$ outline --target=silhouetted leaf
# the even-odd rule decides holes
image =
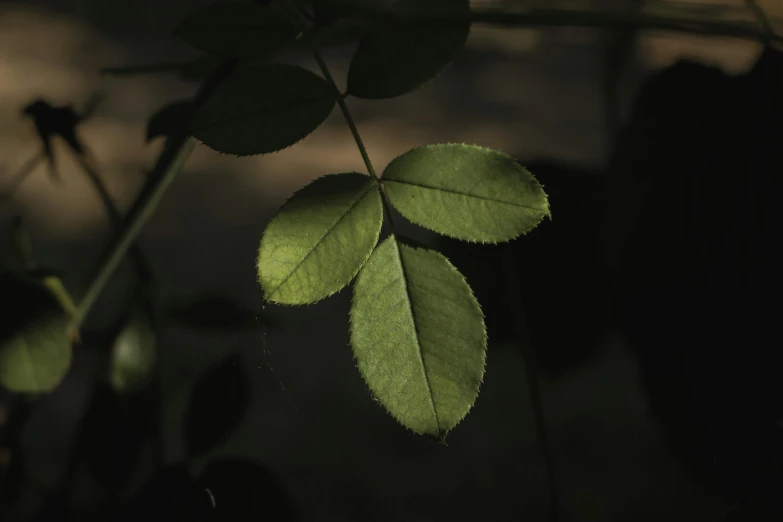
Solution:
[[[43,152],[49,164],[50,174],[55,180],[59,180],[59,174],[56,165],[56,160],[52,143],[53,137],[59,137],[65,142],[74,154],[82,160],[86,159],[87,151],[77,132],[77,127],[84,119],[84,115],[77,114],[72,105],[62,106],[53,106],[48,101],[38,98],[23,108],[23,114],[33,119],[38,137],[43,148]]]
[[[461,144],[441,144],[417,147],[391,161],[382,174],[385,192],[390,202],[405,218],[418,225],[444,235],[467,241],[494,243],[510,240],[533,229],[550,213],[547,196],[534,176],[508,155],[486,148]]]
[[[249,520],[259,520],[271,519],[277,522],[292,522],[299,519],[292,497],[276,475],[258,463],[236,459],[227,459],[209,463],[198,479],[198,485],[208,491],[213,501],[214,520],[222,522],[243,522]]]
[[[115,76],[121,76],[144,75],[171,72],[176,72],[189,65],[178,62],[163,62],[161,63],[155,63],[140,65],[136,65],[112,67],[106,67],[101,69],[101,74]]]
[[[303,139],[323,123],[332,111],[338,93],[326,80],[303,68],[285,64],[262,64],[239,70],[219,85],[193,117],[190,128],[191,134],[216,151],[241,156],[268,153],[284,149]]]
[[[401,243],[392,234],[377,247],[357,277],[350,311],[351,341],[358,369],[375,397],[400,423],[416,433],[442,438],[463,419],[475,402],[484,373],[487,341],[482,311],[465,279],[447,259],[435,251],[412,247]]]
[[[0,294],[3,304],[3,317],[0,323],[0,384],[12,391],[19,392],[40,393],[52,391],[66,375],[71,361],[71,342],[69,336],[69,316],[47,288],[30,277],[6,274],[0,277]]]
[[[196,330],[215,331],[227,331],[250,330],[261,327],[276,326],[276,322],[267,313],[261,312],[257,313],[228,298],[217,296],[205,295],[182,299],[180,303],[168,306],[165,313],[166,318]]]
[[[268,301],[285,304],[302,304],[313,303],[337,292],[352,280],[366,261],[378,240],[383,216],[382,201],[375,181],[369,176],[356,173],[325,175],[297,192],[281,209],[268,225],[260,244],[258,263],[259,280]]]
[[[206,78],[221,64],[224,59],[221,57],[209,54],[207,54],[180,67],[179,70],[179,77],[184,80],[189,81],[202,81]]]
[[[312,0],[312,8],[315,21],[317,25],[325,25],[333,23],[348,15],[345,6],[338,2],[336,3],[331,0]]]
[[[228,57],[239,58],[270,54],[295,41],[299,31],[287,18],[271,8],[246,2],[227,0],[211,4],[190,14],[174,31],[174,35],[198,49]]]
[[[410,92],[436,77],[453,59],[466,43],[470,28],[469,20],[462,24],[438,25],[434,23],[425,25],[392,21],[380,22],[371,28],[365,38],[361,41],[350,65],[347,82],[348,93],[359,98],[374,99],[390,98]],[[469,0],[399,0],[393,8],[400,13],[414,13],[421,6],[465,13],[470,13]]]
[[[212,516],[212,506],[210,500],[209,493],[197,485],[186,464],[179,464],[169,466],[158,471],[136,492],[119,518],[121,522],[172,522],[176,521],[199,522],[206,522]]]
[[[79,453],[73,457],[82,460],[94,480],[103,487],[123,491],[133,478],[148,447],[152,430],[156,429],[159,412],[155,388],[148,388],[133,394],[121,394],[109,383],[100,380],[94,387],[83,421],[77,444],[72,450]]]
[[[366,35],[371,28],[371,23],[365,19],[357,17],[351,17],[347,18],[342,18],[328,24],[314,27],[304,35],[297,46],[300,47],[306,44],[314,45],[316,48],[321,49],[350,44],[359,40]]]
[[[190,100],[181,100],[166,105],[153,115],[148,122],[146,134],[146,142],[149,143],[155,138],[159,136],[169,137],[184,132],[187,127],[189,118],[193,109],[193,102]]]
[[[157,360],[157,335],[154,328],[145,312],[139,312],[136,316],[130,319],[117,336],[112,350],[109,371],[109,380],[114,390],[120,393],[132,393],[144,387],[151,381],[155,371]]]
[[[201,456],[227,441],[240,424],[246,412],[249,401],[249,385],[246,375],[241,366],[242,362],[239,354],[232,354],[208,370],[196,384],[191,393],[185,416],[185,441],[188,453],[193,457]]]

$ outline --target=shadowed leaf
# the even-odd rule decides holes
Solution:
[[[228,0],[214,3],[192,13],[175,29],[174,35],[198,49],[228,57],[242,58],[270,54],[295,41],[298,31],[294,25],[278,12],[268,7],[239,1]]]
[[[246,412],[249,402],[249,383],[241,365],[242,361],[238,354],[232,354],[208,370],[199,380],[191,392],[185,416],[185,441],[187,450],[191,457],[199,457],[225,443],[240,424]]]
[[[51,391],[60,383],[67,373],[71,360],[71,344],[69,332],[69,317],[55,297],[44,285],[29,277],[6,274],[0,277],[0,295],[4,304],[2,321],[0,325],[0,384],[13,392],[41,393]]]
[[[202,81],[208,77],[222,62],[223,58],[215,55],[207,54],[199,58],[183,65],[179,67],[178,74],[181,79],[188,81]]]
[[[371,24],[365,20],[360,18],[350,17],[336,20],[326,25],[316,26],[306,33],[301,40],[303,43],[296,46],[299,47],[306,43],[313,45],[320,49],[347,45],[359,40],[366,35],[371,28]]]
[[[464,46],[470,31],[470,21],[457,25],[417,25],[396,21],[376,23],[361,41],[350,65],[347,82],[349,94],[360,98],[373,99],[392,98],[412,91],[436,77],[453,59]],[[399,0],[394,7],[395,12],[411,14],[423,4],[428,7],[467,13],[470,9],[468,0]]]
[[[390,236],[376,248],[356,279],[350,314],[351,322],[351,341],[358,369],[375,397],[400,423],[416,433],[442,438],[463,419],[475,402],[484,373],[487,340],[483,314],[465,279],[447,259],[435,251],[412,247],[398,242],[394,236]]]
[[[379,237],[383,217],[382,202],[374,180],[369,176],[355,173],[329,175],[319,178],[295,194],[282,208],[269,224],[261,241],[258,262],[259,280],[267,300],[283,304],[305,304],[315,302],[337,292],[350,282],[370,255]]]
[[[167,137],[181,133],[187,128],[188,120],[193,109],[193,102],[190,100],[181,100],[167,105],[156,112],[148,121],[146,133],[146,142],[149,143],[155,138],[160,136]]]
[[[263,64],[239,70],[221,84],[198,110],[191,121],[190,133],[208,146],[219,152],[241,156],[269,153],[284,149],[305,138],[326,120],[335,105],[337,93],[326,80],[303,68],[285,64]]]

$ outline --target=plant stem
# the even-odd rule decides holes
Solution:
[[[111,245],[89,285],[85,294],[78,306],[74,324],[76,330],[80,327],[103,289],[161,200],[165,192],[180,172],[186,160],[196,145],[195,139],[183,132],[178,135],[169,137],[164,149],[140,194],[130,211],[122,229]],[[199,90],[194,101],[194,109],[201,105],[222,80],[232,73],[237,66],[238,60],[231,59],[226,61],[212,73]]]
[[[773,27],[768,17],[763,9],[758,4],[756,0],[745,0],[748,9],[752,11],[757,21],[763,32],[761,39],[767,46],[777,38]]]
[[[84,296],[78,306],[74,326],[78,329],[83,323],[87,315],[110,278],[125,256],[149,218],[159,203],[163,195],[180,171],[185,161],[195,146],[196,140],[190,136],[185,139],[169,145],[159,161],[160,168],[155,169],[161,173],[155,177],[154,182],[145,186],[139,198],[132,209],[125,225],[120,233],[113,243],[106,258],[102,261]]]
[[[345,101],[345,96],[339,90],[331,74],[325,61],[315,45],[310,44],[310,48],[325,78],[333,87],[335,91],[337,102],[349,127],[369,174],[375,181],[379,191],[384,209],[389,219],[388,220],[392,233],[395,234],[395,229],[391,209],[384,192],[379,179],[373,167],[356,125],[351,115],[348,107]]]
[[[504,245],[502,254],[505,274],[507,281],[507,296],[516,319],[515,324],[525,367],[527,381],[533,410],[538,442],[543,456],[546,471],[550,513],[549,522],[558,522],[560,515],[559,497],[552,450],[550,446],[537,367],[530,337],[524,307],[520,301],[522,293],[518,278],[517,268],[513,262],[511,245]]]
[[[322,56],[315,46],[311,46],[312,52],[325,78],[333,87],[337,94],[337,102],[351,131],[351,132],[370,175],[377,179],[377,176],[371,162],[356,125],[352,117],[345,101],[344,97],[337,86]]]
[[[358,15],[372,19],[418,24],[438,24],[463,23],[467,20],[473,23],[513,27],[563,26],[601,28],[631,28],[761,40],[768,36],[770,41],[783,42],[783,35],[767,35],[767,30],[754,20],[742,20],[749,10],[725,5],[705,5],[695,6],[680,2],[655,2],[640,10],[625,9],[589,9],[568,7],[550,8],[510,7],[506,5],[482,5],[466,13],[455,10],[451,11],[436,6],[430,9],[417,9],[414,15],[405,15],[357,0],[339,0],[338,4]],[[774,25],[766,16],[767,24]],[[732,15],[735,20],[727,20]]]
[[[89,156],[76,154],[77,160],[85,173],[95,188],[104,206],[113,227],[119,232],[122,222],[122,217],[104,184],[95,166],[93,161],[88,160]],[[151,264],[139,246],[134,243],[129,247],[129,253],[131,260],[135,265],[138,277],[142,285],[152,285],[154,281],[154,274]]]
[[[163,63],[144,65],[120,67],[110,67],[101,69],[100,73],[103,75],[122,76],[126,75],[151,74],[161,72],[176,71],[190,64],[190,62],[165,62]]]

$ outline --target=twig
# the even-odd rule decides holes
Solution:
[[[103,289],[161,200],[166,190],[178,175],[188,157],[196,145],[196,140],[183,132],[169,138],[160,157],[128,215],[121,231],[111,244],[77,308],[77,313],[73,323],[78,330]],[[204,83],[199,90],[194,100],[194,109],[202,104],[220,82],[232,73],[238,64],[238,60],[230,59],[222,63]]]
[[[507,295],[514,314],[517,334],[525,367],[526,375],[535,422],[538,443],[542,453],[546,470],[550,515],[549,522],[558,522],[560,518],[560,505],[553,453],[550,446],[535,356],[532,346],[524,307],[520,301],[522,293],[517,274],[518,268],[514,266],[510,245],[505,245],[503,255],[504,270],[507,281]]]
[[[102,68],[99,72],[103,75],[118,76],[122,76],[142,74],[151,74],[161,72],[175,71],[187,66],[192,62],[165,62],[154,64],[133,66],[117,67],[112,67]]]
[[[518,7],[503,5],[474,7],[469,13],[445,10],[437,5],[428,8],[424,5],[409,13],[401,13],[356,0],[334,0],[342,7],[362,17],[380,21],[413,24],[438,25],[462,23],[469,19],[471,23],[513,27],[569,26],[573,27],[618,28],[667,31],[758,40],[763,40],[768,32],[753,20],[735,19],[746,12],[746,8],[739,10],[732,6],[706,5],[699,9],[677,2],[654,2],[639,10],[568,7],[541,8]],[[783,37],[772,34],[769,40],[783,43]],[[731,16],[735,20],[725,20]]]
[[[46,155],[42,151],[26,161],[14,177],[13,177],[9,187],[0,196],[0,203],[6,202],[12,198],[19,187],[41,162],[46,159]]]
[[[103,204],[113,226],[119,231],[122,224],[122,217],[95,167],[83,156],[77,154],[77,160],[87,176],[95,188]],[[148,285],[154,281],[154,274],[150,263],[141,249],[135,243],[131,245],[129,253],[138,273],[139,278],[143,284]]]
[[[776,37],[775,32],[769,19],[764,10],[758,4],[756,0],[744,0],[749,9],[754,13],[759,25],[762,28],[763,34],[762,40],[766,45],[774,41]]]

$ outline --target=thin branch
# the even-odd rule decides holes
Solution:
[[[445,10],[441,7],[435,6],[428,8],[426,4],[408,13],[401,13],[356,0],[334,0],[343,7],[360,16],[381,21],[411,24],[438,24],[463,23],[468,20],[475,24],[484,24],[511,27],[567,26],[574,27],[615,28],[667,31],[758,40],[763,40],[767,35],[767,30],[759,25],[757,21],[748,15],[748,9],[733,6],[713,5],[694,6],[678,2],[652,2],[640,10],[575,7],[563,2],[560,7],[536,8],[486,4],[473,8],[470,13]],[[783,42],[783,36],[773,35],[770,41]],[[767,17],[769,24],[774,23]]]
[[[28,159],[14,176],[11,181],[8,187],[0,196],[0,203],[3,203],[13,198],[13,197],[18,189],[28,176],[32,174],[37,166],[46,159],[45,153],[40,152]]]
[[[94,165],[88,160],[88,156],[77,155],[77,160],[92,184],[95,188],[102,202],[111,222],[112,226],[119,232],[122,225],[122,217]],[[149,261],[138,245],[132,244],[130,248],[129,253],[134,264],[140,280],[143,284],[151,284],[154,280],[153,271]]]
[[[745,2],[749,9],[754,13],[759,25],[762,29],[764,34],[762,39],[766,45],[773,42],[776,36],[774,29],[767,15],[761,6],[759,6],[757,0],[746,0]]]
[[[511,247],[505,244],[503,255],[503,268],[507,282],[506,293],[516,319],[515,323],[517,336],[519,342],[525,368],[527,384],[533,411],[538,443],[541,450],[545,466],[549,506],[549,522],[559,522],[561,510],[554,461],[554,455],[551,448],[542,396],[540,386],[540,380],[536,360],[529,333],[529,327],[526,320],[526,312],[523,304],[520,300],[523,293],[518,277],[518,268],[514,265]]]
[[[335,92],[337,102],[345,119],[370,176],[374,180],[379,191],[384,209],[388,217],[388,222],[393,235],[395,233],[395,229],[391,207],[384,192],[380,181],[372,164],[365,146],[345,100],[346,96],[342,94],[333,78],[326,62],[315,44],[308,41],[307,44],[311,51],[324,77],[331,85]],[[304,31],[304,25],[297,21]]]
[[[176,71],[191,64],[192,62],[167,62],[154,64],[131,66],[102,68],[99,72],[103,75],[118,76],[123,76],[158,73],[161,72]]]
[[[184,132],[170,138],[136,201],[131,209],[120,234],[116,237],[98,268],[81,301],[78,305],[74,325],[78,330],[103,289],[122,260],[161,200],[167,189],[176,178],[196,144],[196,140]],[[232,59],[224,62],[201,87],[194,100],[194,109],[202,104],[220,82],[232,73],[238,64],[237,60]]]

